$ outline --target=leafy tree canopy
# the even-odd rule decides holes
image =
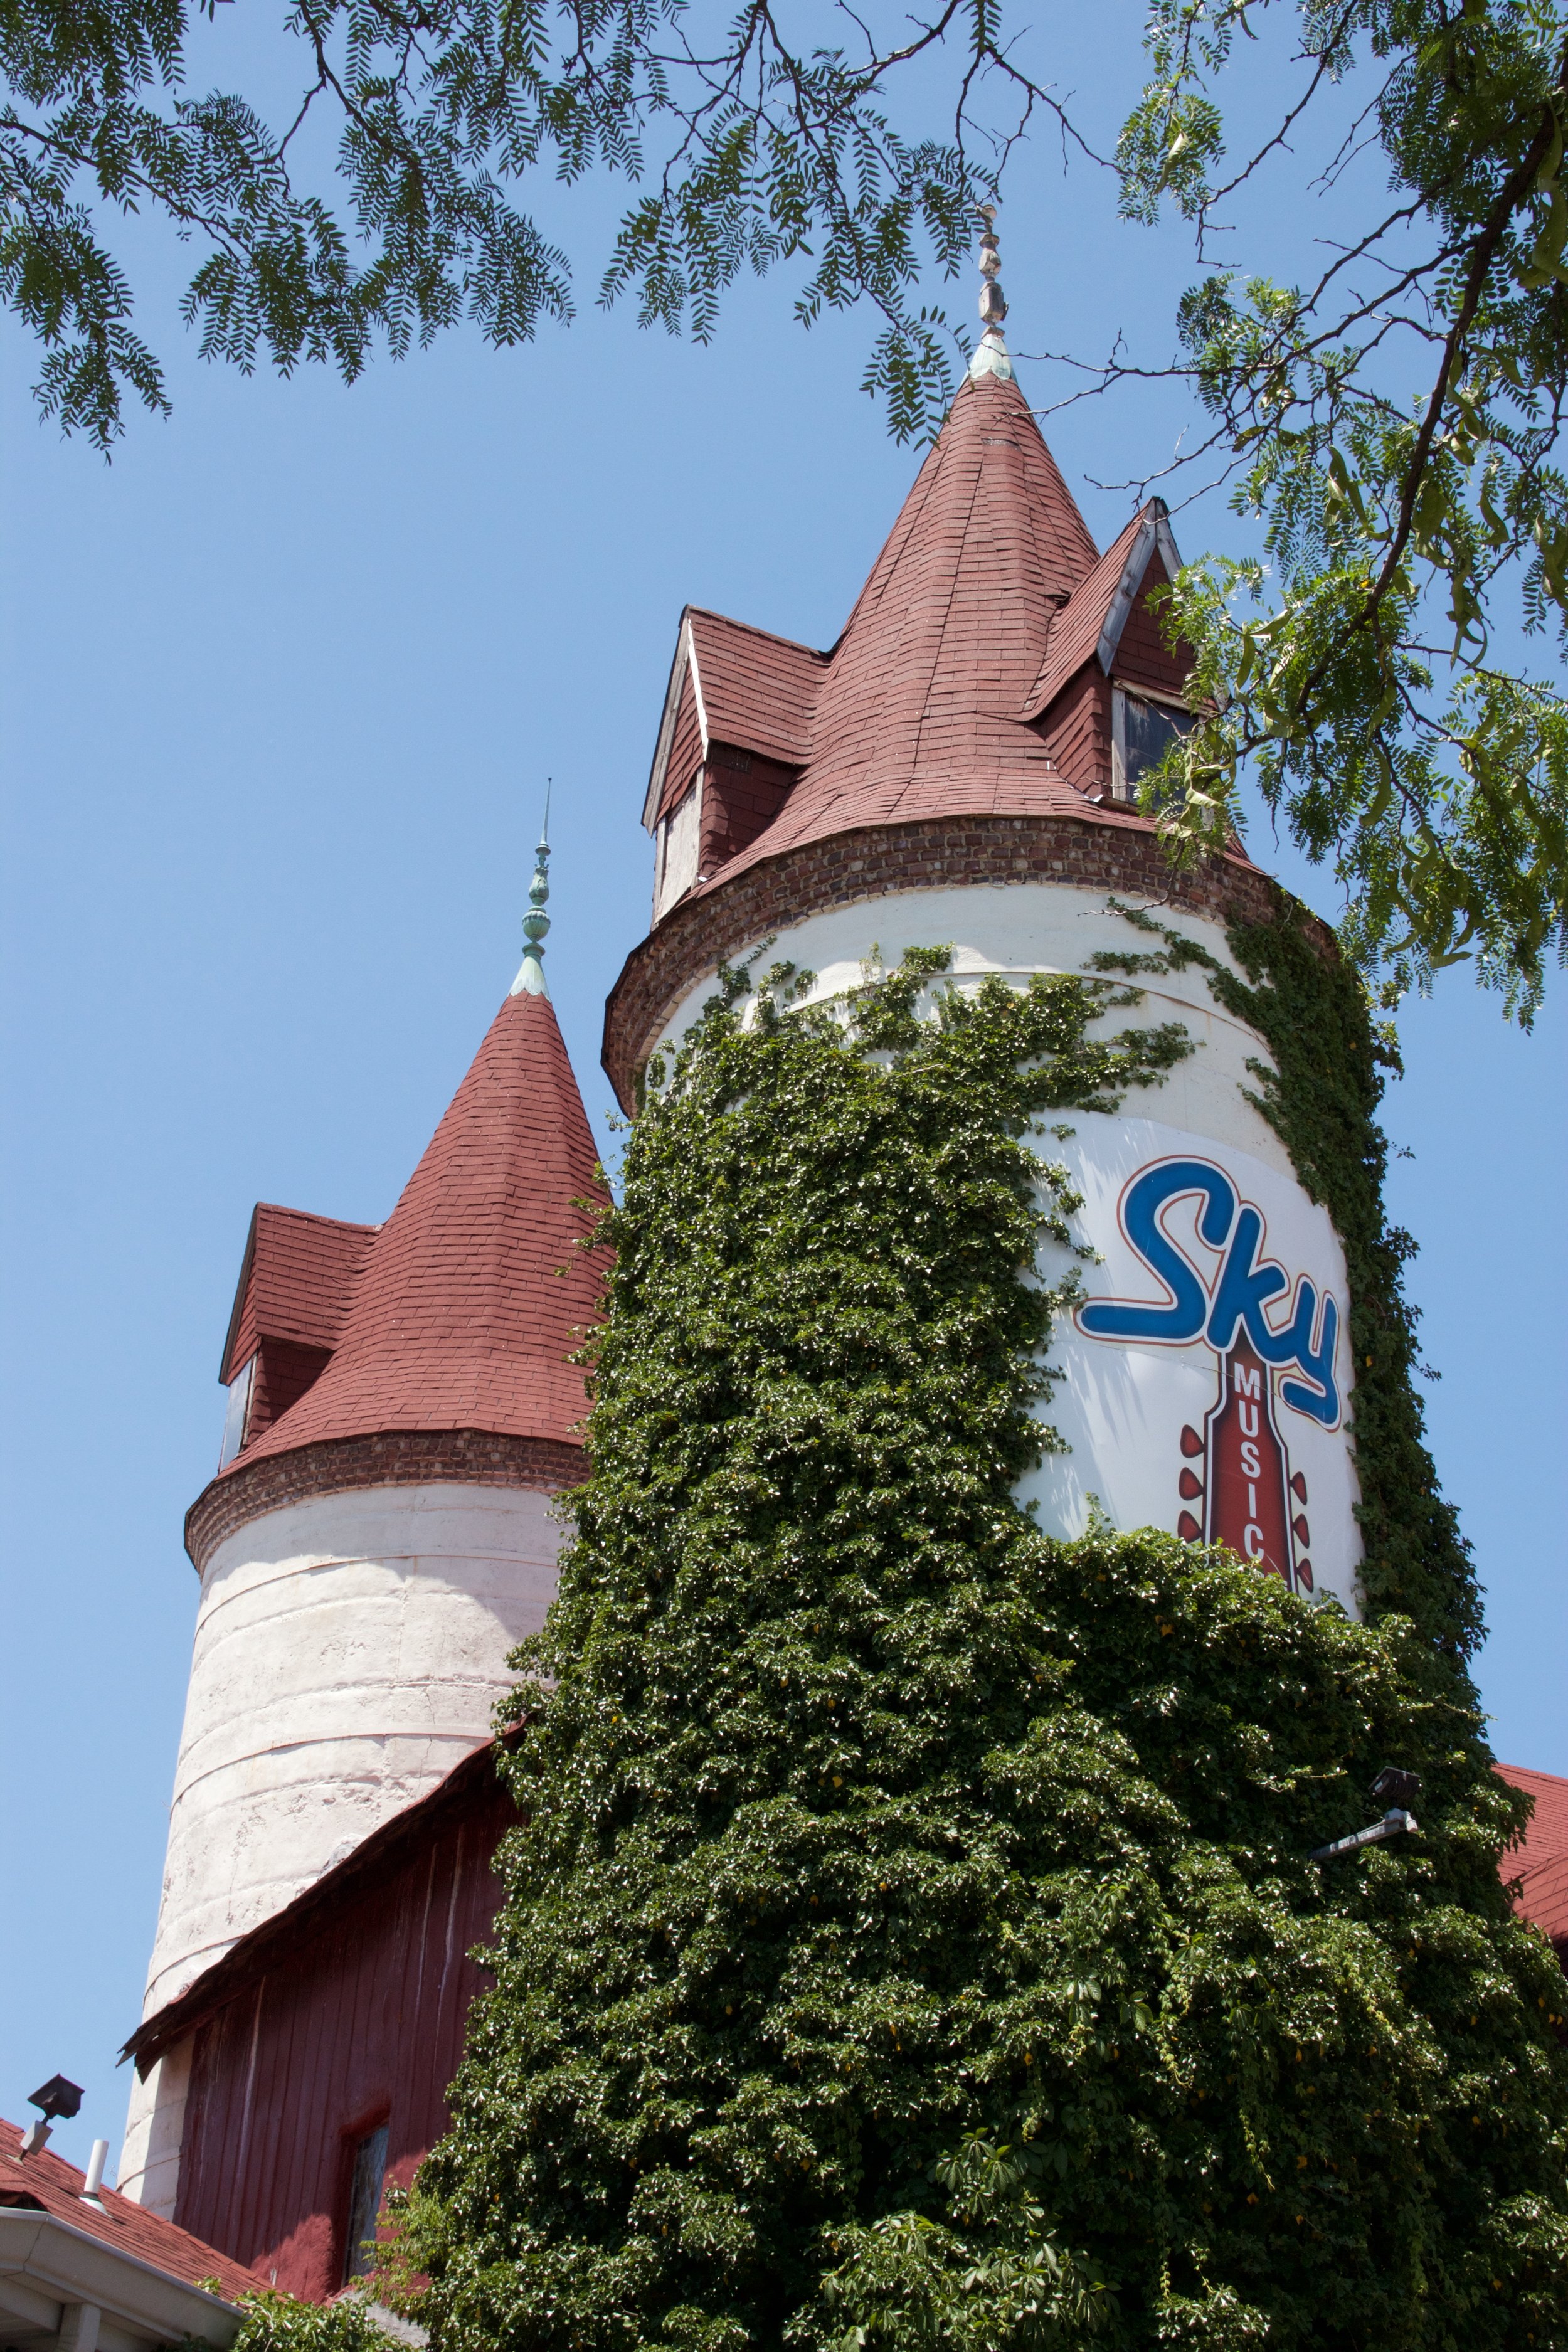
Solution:
[[[1261,557],[1197,562],[1180,583],[1168,617],[1194,647],[1205,719],[1148,788],[1178,856],[1210,849],[1239,823],[1239,779],[1249,769],[1299,844],[1334,870],[1347,893],[1346,942],[1393,993],[1467,956],[1527,1022],[1568,932],[1568,722],[1555,673],[1568,608],[1568,493],[1555,457],[1565,377],[1568,197],[1563,178],[1568,19],[1545,0],[1148,0],[1147,74],[1113,156],[1098,157],[1049,87],[1049,59],[1000,0],[948,0],[882,34],[851,9],[641,0],[299,0],[285,18],[302,58],[298,107],[269,123],[237,92],[187,92],[185,0],[4,0],[0,31],[10,95],[0,123],[0,292],[42,339],[44,409],[108,448],[127,392],[157,411],[167,398],[102,223],[113,206],[162,213],[198,248],[184,308],[207,353],[237,362],[325,361],[353,378],[379,340],[398,353],[464,317],[504,345],[573,310],[571,269],[529,209],[528,183],[609,173],[628,194],[600,293],[635,298],[643,319],[708,338],[736,273],[792,264],[800,318],[867,300],[882,322],[866,375],[900,436],[932,431],[951,393],[954,337],[921,288],[968,251],[975,200],[998,195],[1016,139],[1047,119],[1084,168],[1114,172],[1130,218],[1175,207],[1195,228],[1197,278],[1179,301],[1175,352],[1058,353],[1101,389],[1130,374],[1183,379],[1212,425],[1202,448],[1261,528]],[[1311,283],[1237,276],[1215,259],[1215,236],[1262,172],[1309,148],[1318,115],[1353,98],[1344,147],[1311,188],[1300,165],[1296,210],[1371,151],[1385,194]],[[1252,99],[1233,155],[1220,99],[1236,49],[1261,28],[1281,47],[1279,115],[1260,122]],[[317,126],[336,144],[337,177],[317,186],[300,156]]]
[[[1049,1542],[1013,1499],[1019,1472],[1050,1444],[1048,1326],[1063,1297],[1020,1281],[1043,1229],[1069,1228],[1076,1202],[1050,1158],[1050,1129],[1158,1080],[1182,1050],[1170,1031],[1103,1033],[1131,992],[1065,977],[918,1005],[946,955],[931,951],[868,990],[844,1015],[715,1005],[633,1134],[595,1380],[590,1465],[547,1631],[526,1649],[506,1766],[526,1822],[506,1843],[492,1991],[473,2011],[449,2135],[423,2168],[402,2220],[437,2352],[634,2352],[635,2347],[1188,2345],[1409,2352],[1568,2344],[1568,2063],[1559,2043],[1563,1979],[1546,1941],[1511,1917],[1496,1866],[1521,1808],[1490,1769],[1472,1688],[1455,1648],[1402,1615],[1361,1626],[1232,1561],[1152,1533]],[[1423,1773],[1422,1837],[1321,1866],[1310,1850],[1365,1819],[1367,1784],[1392,1759]],[[1374,1428],[1361,1469],[1369,1491],[1384,1475]]]

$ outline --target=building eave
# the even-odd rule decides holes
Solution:
[[[411,1843],[429,1833],[446,1812],[494,1782],[500,1752],[521,1737],[520,1725],[472,1751],[434,1789],[381,1825],[340,1863],[239,1939],[176,1997],[139,2026],[122,2047],[119,2062],[133,2061],[143,2079],[159,2056],[223,2007],[304,1933],[403,1857]]]
[[[95,2309],[118,2335],[154,2347],[196,2337],[225,2352],[237,2335],[246,2315],[241,2308],[45,2211],[0,2207],[0,2331],[15,2341],[10,2319],[22,2321],[16,2338],[40,2334],[30,2303],[37,2297],[59,2306],[79,2305]]]
[[[655,831],[686,675],[690,673],[704,759],[709,750],[708,722],[698,667],[690,605],[683,610],[675,655],[672,663],[641,821],[646,831]]]
[[[1158,551],[1168,579],[1173,581],[1182,565],[1163,499],[1150,500],[1104,620],[1096,649],[1096,660],[1104,676],[1110,675],[1121,640],[1143,580],[1152,555]]]

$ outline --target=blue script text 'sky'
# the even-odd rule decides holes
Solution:
[[[1318,1293],[1310,1278],[1300,1277],[1290,1323],[1277,1333],[1265,1318],[1264,1304],[1289,1288],[1289,1276],[1278,1263],[1257,1261],[1265,1225],[1257,1207],[1242,1203],[1227,1174],[1214,1164],[1190,1158],[1155,1163],[1134,1180],[1122,1199],[1121,1223],[1131,1244],[1173,1296],[1169,1307],[1096,1301],[1079,1307],[1076,1319],[1086,1333],[1105,1339],[1185,1344],[1203,1336],[1218,1353],[1229,1352],[1240,1324],[1265,1364],[1297,1366],[1315,1386],[1290,1380],[1281,1381],[1282,1402],[1331,1428],[1337,1424],[1341,1408],[1333,1370],[1339,1314],[1333,1295],[1324,1292],[1316,1347],[1313,1329],[1320,1322]],[[1172,1201],[1195,1192],[1205,1197],[1196,1229],[1204,1243],[1226,1253],[1211,1300],[1200,1277],[1160,1224],[1160,1213]]]

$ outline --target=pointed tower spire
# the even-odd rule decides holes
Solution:
[[[1052,809],[1081,813],[1085,803],[1029,724],[1028,700],[1061,612],[1098,562],[1098,550],[1014,376],[994,323],[1005,305],[994,274],[985,278],[989,361],[964,380],[827,664],[815,703],[809,756],[775,821],[725,866],[719,887],[755,861],[807,840],[877,825],[941,817],[1036,815]]]
[[[1006,383],[1015,380],[1012,363],[1001,331],[1008,309],[999,278],[1000,258],[995,228],[996,207],[986,205],[976,206],[983,226],[979,264],[983,283],[978,309],[984,331],[967,371],[973,381],[991,374]]]
[[[545,939],[552,925],[544,908],[549,898],[549,857],[548,826],[550,787],[548,783],[541,838],[536,849],[536,865],[529,892],[530,910],[521,921],[525,942],[521,964],[509,993],[511,997],[522,994],[548,997],[549,992],[542,967]]]
[[[510,992],[391,1217],[375,1237],[331,1361],[310,1390],[222,1475],[232,1478],[252,1463],[315,1444],[381,1432],[469,1430],[579,1445],[586,1402],[583,1373],[571,1360],[597,1315],[603,1272],[583,1248],[601,1189],[593,1139],[542,976]]]

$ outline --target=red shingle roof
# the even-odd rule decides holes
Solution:
[[[1051,763],[1043,742],[1023,720],[1059,610],[1098,562],[1095,545],[1016,383],[991,376],[964,383],[836,647],[817,698],[810,761],[775,822],[706,886],[720,888],[746,866],[801,843],[846,831],[936,815],[1086,814],[1084,797]],[[1142,824],[1136,811],[1105,812],[1108,821]]]
[[[710,740],[717,740],[788,765],[802,765],[809,754],[814,711],[828,656],[811,648],[700,608],[689,608],[688,614]]]
[[[1145,518],[1136,514],[1079,586],[1057,621],[1038,675],[1025,700],[1026,716],[1043,711],[1085,664],[1093,657],[1130,559],[1142,533]]]
[[[805,646],[693,605],[684,612],[645,805],[644,821],[650,828],[679,803],[714,740],[784,766],[799,768],[807,759],[816,696],[829,656]]]
[[[708,735],[800,770],[776,816],[689,895],[722,890],[742,869],[804,844],[852,831],[934,817],[1062,815],[1148,832],[1149,821],[1130,803],[1085,798],[1104,777],[1064,773],[1032,719],[1094,656],[1109,617],[1114,626],[1130,562],[1152,530],[1169,541],[1163,505],[1151,500],[1102,560],[1016,383],[989,374],[963,383],[837,646],[826,656],[692,608],[684,617],[644,820],[652,828],[689,781],[668,772],[683,708],[700,703]]]
[[[578,1444],[586,1401],[583,1374],[567,1360],[597,1315],[601,1273],[577,1244],[589,1231],[593,1213],[576,1203],[602,1196],[592,1137],[550,1000],[525,993],[507,998],[390,1219],[375,1236],[330,1364],[311,1388],[230,1466],[230,1470],[320,1441],[389,1431],[466,1429]]]
[[[378,1228],[340,1221],[268,1203],[256,1204],[218,1378],[226,1384],[267,1339],[330,1349],[335,1347],[353,1291]]]
[[[47,2148],[22,2159],[18,2153],[24,2132],[17,2126],[0,2118],[0,2202],[12,2203],[26,2196],[55,2218],[191,2285],[216,2278],[221,2294],[231,2303],[266,2284],[258,2275],[172,2223],[110,2189],[100,2189],[99,2207],[82,2198],[85,2174]]]
[[[1504,1880],[1519,1879],[1521,1887],[1514,1906],[1519,1915],[1535,1924],[1556,1944],[1568,1940],[1568,1780],[1533,1769],[1500,1764],[1496,1769],[1503,1779],[1535,1799],[1535,1810],[1522,1841],[1502,1860]]]

